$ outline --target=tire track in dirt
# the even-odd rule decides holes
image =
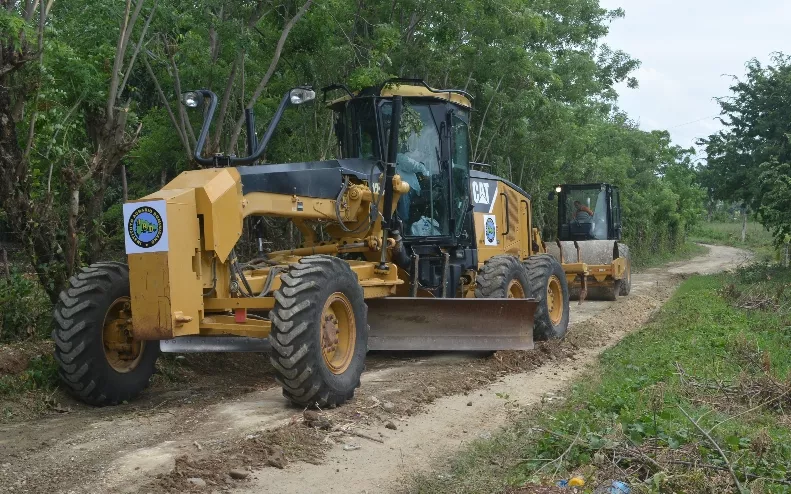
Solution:
[[[225,393],[232,379],[245,369],[231,371],[219,361],[207,372],[207,389],[186,386],[144,396],[142,405],[134,404],[114,409],[93,409],[73,404],[76,413],[0,426],[0,492],[135,492],[228,489],[235,486],[241,491],[264,492],[276,485],[279,492],[362,492],[377,492],[391,487],[402,473],[432,465],[470,439],[504,424],[512,410],[539,402],[578,375],[606,348],[643,323],[670,295],[684,273],[717,271],[744,261],[748,254],[738,249],[713,246],[707,256],[634,275],[632,295],[616,302],[586,302],[572,307],[572,325],[566,342],[543,344],[534,352],[499,352],[493,357],[463,354],[390,353],[370,355],[358,395],[351,403],[325,414],[338,428],[360,432],[383,442],[337,432],[321,433],[318,449],[328,449],[322,465],[293,462],[283,469],[265,468],[267,456],[255,451],[263,432],[289,424],[295,435],[320,433],[301,424],[301,410],[288,406],[279,389],[271,387],[267,379],[250,393]],[[227,478],[227,468],[247,466],[254,470],[247,480],[197,487],[171,471],[186,458],[188,462],[205,460],[208,478]],[[313,457],[293,447],[293,437],[283,453],[292,461]],[[245,365],[257,365],[256,376],[266,369],[264,359],[249,358]],[[346,451],[341,443],[351,443],[361,449]],[[397,430],[385,428],[386,421],[392,421]]]
[[[268,469],[259,471],[248,485],[241,486],[234,492],[261,492],[275,485],[281,493],[309,492],[312,486],[321,486],[321,492],[370,493],[397,490],[401,477],[445,461],[451,453],[476,437],[486,437],[506,422],[518,408],[532,406],[547,400],[558,399],[559,393],[594,364],[601,352],[614,345],[630,332],[640,328],[672,294],[684,276],[695,273],[708,274],[732,268],[750,260],[750,254],[742,250],[728,247],[712,246],[707,254],[685,262],[675,263],[634,275],[631,295],[614,302],[587,302],[572,307],[572,322],[567,344],[577,348],[570,357],[554,359],[534,370],[507,375],[497,382],[468,395],[458,394],[440,398],[420,414],[412,417],[396,417],[397,431],[390,430],[380,425],[365,431],[367,435],[376,436],[380,434],[386,438],[384,444],[356,439],[345,442],[361,445],[359,450],[346,451],[342,446],[332,448],[321,465],[298,464],[282,470]],[[385,389],[377,395],[380,400],[389,399]]]

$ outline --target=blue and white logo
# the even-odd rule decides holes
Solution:
[[[168,251],[168,241],[166,217],[166,202],[161,201],[150,201],[139,203],[129,203],[123,205],[126,231],[125,240],[127,254]]]
[[[484,215],[484,244],[488,246],[493,245],[497,245],[496,238],[497,232],[495,216],[493,215]]]
[[[139,247],[146,249],[155,246],[161,238],[163,229],[162,219],[158,212],[151,207],[145,206],[133,211],[128,222],[128,230],[130,239]]]

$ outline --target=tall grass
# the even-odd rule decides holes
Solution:
[[[764,247],[771,246],[773,241],[772,234],[761,225],[755,222],[748,221],[746,231],[745,242],[741,243],[741,236],[742,226],[741,222],[721,222],[701,223],[695,226],[690,233],[690,239],[694,241],[705,243],[714,243],[728,245],[738,247]]]

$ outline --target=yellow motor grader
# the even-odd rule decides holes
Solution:
[[[64,384],[85,402],[96,405],[115,404],[134,397],[147,386],[160,352],[270,351],[272,367],[287,399],[301,406],[335,406],[349,399],[359,385],[367,350],[531,350],[534,339],[563,337],[569,321],[567,280],[560,262],[545,252],[539,233],[532,225],[530,196],[511,182],[470,168],[469,124],[472,99],[462,90],[435,90],[419,80],[397,79],[353,93],[341,84],[325,88],[325,93],[341,91],[327,106],[334,112],[338,159],[286,164],[258,164],[286,108],[315,99],[315,91],[303,86],[287,91],[259,143],[252,110],[246,110],[247,157],[201,155],[217,104],[217,95],[206,89],[185,94],[183,104],[205,111],[194,159],[203,168],[182,173],[157,192],[123,205],[127,263],[104,262],[83,268],[71,278],[55,309],[54,348]],[[291,249],[262,253],[255,259],[240,260],[236,252],[246,218],[253,216],[286,217],[301,232],[302,244]]]

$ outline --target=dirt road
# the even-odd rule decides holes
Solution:
[[[643,323],[671,294],[684,274],[718,272],[746,261],[749,254],[736,248],[712,246],[707,256],[634,275],[632,295],[614,302],[589,302],[572,306],[571,330],[566,341],[542,344],[533,352],[499,352],[493,356],[448,354],[372,354],[357,397],[351,403],[322,415],[321,429],[305,426],[302,411],[288,406],[269,376],[265,357],[259,356],[193,356],[168,362],[163,371],[178,383],[180,368],[188,374],[189,383],[156,385],[137,402],[109,409],[91,409],[59,396],[59,409],[69,412],[0,426],[0,492],[164,492],[230,490],[242,492],[267,492],[275,485],[278,492],[381,492],[394,488],[402,475],[440,462],[466,441],[486,435],[506,422],[510,414],[522,407],[557,398],[562,389],[596,360],[597,355]],[[232,480],[228,475],[231,469],[240,469],[244,480]]]

